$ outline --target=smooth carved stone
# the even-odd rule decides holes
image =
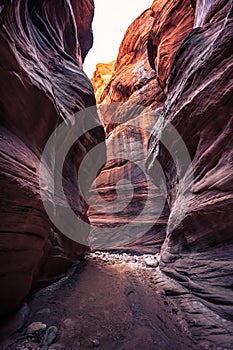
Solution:
[[[46,331],[44,337],[42,341],[42,345],[48,346],[55,342],[56,339],[58,335],[58,328],[55,326],[50,326]]]
[[[130,100],[134,103],[141,103],[141,105],[148,106],[153,102],[143,98],[146,93],[145,89],[155,77],[155,73],[149,65],[147,54],[147,46],[148,36],[153,23],[153,19],[150,15],[151,11],[147,10],[132,23],[129,27],[120,46],[118,55],[114,69],[114,74],[102,95],[99,101],[105,104],[111,102],[124,102]],[[107,126],[111,120],[104,120],[104,122]],[[149,89],[153,89],[152,85]]]
[[[64,119],[69,123],[73,114],[95,104],[92,84],[82,70],[82,61],[92,43],[91,24],[93,13],[93,2],[77,0],[71,4],[69,0],[52,2],[44,0],[40,1],[14,0],[10,2],[1,2],[0,11],[0,38],[1,42],[0,67],[0,211],[0,223],[0,317],[18,309],[26,299],[30,291],[44,286],[64,275],[69,267],[83,255],[88,247],[71,241],[58,231],[49,220],[41,201],[38,175],[42,151],[50,135]],[[66,196],[71,207],[83,220],[88,222],[86,211],[87,207],[78,188],[77,173],[80,164],[91,147],[104,140],[103,127],[98,127],[82,136],[82,141],[76,142],[67,157],[64,166],[63,183]],[[85,119],[80,117],[76,119],[80,131],[85,125]],[[93,125],[98,125],[99,116],[93,108]],[[51,166],[47,169],[49,177],[53,178],[52,164],[54,159],[51,151]],[[98,156],[103,164],[105,157],[104,152]],[[89,183],[90,169],[86,169],[86,177]],[[64,135],[60,148],[68,136]],[[82,234],[87,236],[89,232],[83,231]]]
[[[167,92],[167,87],[172,63],[176,52],[182,41],[193,28],[194,16],[194,11],[190,1],[184,0],[178,0],[175,4],[171,1],[164,0],[159,2],[156,0],[152,5],[152,15],[155,19],[154,23],[150,32],[148,43],[148,55],[151,66],[156,72],[158,81],[162,88]]]
[[[93,21],[94,11],[94,1],[92,0],[87,0],[89,1],[83,0],[71,0],[71,3],[77,27],[78,40],[80,47],[82,60],[85,60],[84,59],[91,48],[93,44],[92,19]]]
[[[97,191],[91,190],[90,195],[88,215],[93,228],[90,236],[92,248],[107,248],[137,251],[141,249],[149,253],[159,250],[165,237],[165,227],[168,213],[163,208],[164,197],[158,189],[147,176],[145,170],[145,160],[147,156],[147,144],[150,132],[157,118],[156,114],[151,110],[164,105],[165,95],[157,82],[155,73],[148,63],[147,46],[148,36],[154,21],[149,10],[147,10],[133,22],[128,29],[121,44],[115,66],[114,73],[101,97],[100,117],[106,128],[107,140],[107,162],[95,182]]]
[[[155,157],[164,168],[169,197],[170,209],[171,213],[168,220],[167,237],[162,247],[162,253],[160,267],[165,273],[183,285],[194,295],[201,299],[204,304],[226,320],[232,320],[233,315],[232,264],[232,256],[233,240],[231,232],[233,223],[232,210],[233,199],[232,174],[232,158],[233,86],[233,46],[232,42],[233,28],[233,6],[231,1],[216,2],[209,10],[208,17],[203,11],[205,19],[203,27],[192,30],[181,45],[175,56],[171,71],[168,92],[168,98],[161,114],[161,121],[150,140],[147,166],[152,177],[156,182],[156,174],[153,169]],[[161,141],[161,136],[164,132],[167,121],[173,123],[185,143],[191,157],[194,180],[193,187],[186,180],[190,174],[188,169],[179,180],[172,160]],[[182,218],[179,226],[172,228],[178,218]],[[226,337],[221,346],[226,348],[229,344]],[[172,147],[176,147],[175,139]],[[214,331],[211,339],[214,339]]]
[[[41,322],[34,322],[30,324],[27,329],[27,334],[32,334],[34,335],[41,334],[46,331],[47,325]]]

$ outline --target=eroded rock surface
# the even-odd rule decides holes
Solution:
[[[84,254],[87,247],[73,242],[58,232],[49,220],[41,201],[38,177],[41,153],[48,138],[61,121],[66,120],[68,124],[73,114],[95,103],[92,85],[82,70],[82,61],[92,44],[91,24],[93,13],[93,1],[38,1],[16,0],[0,2],[0,36],[1,44],[0,67],[0,180],[1,187],[0,202],[0,286],[0,316],[16,310],[23,302],[31,290],[48,283],[63,275],[71,264]],[[87,221],[86,205],[78,189],[76,173],[83,158],[91,147],[104,140],[103,128],[99,127],[85,134],[73,147],[66,159],[64,170],[64,188],[71,208]],[[85,121],[83,117],[75,120],[81,131]],[[93,123],[98,123],[98,114],[93,111]],[[51,165],[48,170],[48,176],[53,176]],[[54,162],[51,151],[51,164]],[[104,158],[104,154],[99,156]]]
[[[231,213],[232,201],[232,120],[233,113],[232,84],[232,56],[233,52],[232,39],[233,29],[231,1],[215,1],[203,14],[203,21],[197,7],[195,24],[203,25],[192,30],[182,43],[177,52],[172,66],[168,88],[168,97],[161,113],[160,122],[151,137],[149,147],[148,171],[156,182],[156,173],[153,168],[155,159],[159,160],[164,169],[169,196],[169,206],[171,211],[168,222],[166,239],[161,250],[160,269],[186,288],[178,294],[185,294],[187,290],[199,299],[206,306],[215,312],[208,319],[213,321],[212,334],[203,330],[205,320],[196,320],[195,326],[203,338],[214,343],[220,341],[222,347],[230,348],[232,341],[230,334],[232,326],[227,325],[225,333],[219,329],[221,324],[215,324],[215,317],[222,317],[226,320],[232,320],[233,312],[232,298],[233,294],[232,289],[233,278],[232,273],[232,217]],[[163,146],[161,141],[166,133],[168,123],[174,125],[185,143],[191,158],[194,181],[190,183],[190,168],[185,170],[180,178],[176,170],[174,161]],[[175,149],[179,143],[174,139],[171,143],[171,148]],[[204,6],[202,2],[196,2],[198,6]],[[178,219],[181,223],[176,226]]]
[[[174,56],[182,41],[193,28],[194,16],[194,10],[190,1],[180,0],[176,2],[164,0],[165,1],[154,1],[151,8],[152,10],[152,15],[155,19],[148,41],[148,56],[151,66],[156,72],[156,77],[161,87],[167,92],[167,85]]]
[[[166,175],[171,213],[168,222],[167,237],[162,248],[162,268],[166,273],[179,281],[197,296],[203,299],[208,306],[216,311],[219,315],[229,319],[233,318],[232,289],[233,278],[231,269],[232,261],[232,214],[232,119],[233,115],[232,60],[233,49],[232,40],[233,29],[232,14],[232,2],[214,2],[205,18],[203,26],[192,30],[177,51],[170,76],[168,97],[162,113],[160,126],[152,136],[150,142],[150,154],[148,162],[148,167],[152,177],[156,177],[153,167],[154,158],[155,154],[163,166]],[[190,173],[190,169],[184,172],[183,177],[177,185],[178,176],[174,169],[174,163],[161,144],[160,137],[165,131],[168,121],[174,125],[182,137],[191,156],[194,180],[193,187],[186,180]],[[179,226],[173,229],[174,222],[185,213]],[[174,140],[172,147],[177,147]],[[191,188],[192,195],[187,194]]]
[[[89,217],[92,224],[102,229],[93,228],[93,247],[101,248],[100,239],[104,241],[104,236],[108,237],[103,247],[108,248],[117,248],[125,246],[129,249],[140,250],[142,246],[148,253],[159,249],[165,237],[165,227],[169,213],[168,207],[165,202],[164,210],[161,210],[161,204],[165,197],[159,187],[152,184],[145,171],[145,160],[147,156],[147,148],[148,138],[159,114],[151,112],[163,107],[167,96],[167,86],[171,65],[177,49],[184,38],[193,27],[194,19],[194,9],[190,2],[178,1],[174,9],[173,2],[161,1],[155,1],[150,9],[143,12],[129,27],[120,46],[112,77],[101,95],[98,99],[101,104],[101,118],[105,128],[107,139],[107,162],[96,182],[96,186],[104,201],[99,201],[94,194],[91,199],[96,209],[89,209]],[[123,201],[130,198],[130,194],[125,183],[121,183],[122,178],[133,183],[134,192],[131,203],[125,206],[125,210],[117,210],[113,203],[117,195],[117,190],[122,194]],[[101,228],[120,226],[115,231],[116,235],[106,232]],[[99,81],[97,76],[93,79],[94,87],[97,92]],[[118,237],[120,236],[126,237],[125,242]],[[124,227],[127,223],[128,227],[124,232]]]
[[[151,10],[147,10],[136,19],[128,29],[122,42],[116,62],[114,74],[105,89],[100,99],[101,103],[100,111],[102,121],[105,126],[107,137],[107,161],[96,181],[97,194],[92,191],[90,198],[89,218],[94,227],[91,236],[92,241],[91,248],[111,248],[137,250],[144,249],[147,253],[159,250],[165,237],[165,226],[168,214],[166,209],[160,213],[160,208],[163,207],[165,198],[145,173],[145,162],[147,155],[147,143],[150,132],[156,120],[156,115],[152,114],[150,108],[155,108],[163,105],[166,96],[157,82],[155,71],[150,67],[147,52],[147,46],[148,36],[154,20],[151,16]],[[155,226],[155,214],[158,220]],[[128,183],[132,183],[129,189]]]
[[[114,72],[115,60],[114,61],[107,63],[99,63],[96,65],[96,69],[92,78],[91,81],[94,87],[95,96],[96,98],[96,102],[99,103],[101,98],[101,96],[106,87],[110,80]]]

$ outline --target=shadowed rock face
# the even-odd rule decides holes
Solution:
[[[0,198],[0,287],[1,316],[17,309],[24,301],[31,289],[37,288],[63,275],[71,264],[84,254],[87,248],[70,240],[57,231],[49,220],[41,202],[38,179],[38,171],[42,151],[48,138],[61,121],[65,120],[69,121],[74,113],[95,104],[92,85],[82,70],[82,61],[92,44],[91,22],[93,15],[93,1],[42,1],[16,0],[1,2],[0,11],[0,38],[1,42],[0,69],[0,182],[1,189]],[[99,127],[87,133],[73,147],[66,159],[64,170],[64,189],[72,209],[87,221],[86,205],[79,192],[76,175],[81,161],[91,147],[104,140],[103,128]],[[82,131],[84,118],[78,118],[76,122]],[[93,113],[93,121],[98,121],[97,113]]]
[[[233,320],[233,295],[232,250],[233,242],[232,229],[233,219],[231,214],[233,201],[232,189],[232,161],[233,79],[232,61],[233,47],[233,6],[231,1],[197,1],[196,17],[195,23],[202,26],[192,30],[182,43],[177,52],[174,60],[169,78],[168,95],[164,108],[161,113],[160,123],[150,139],[149,147],[148,170],[152,177],[156,182],[156,174],[153,168],[155,157],[162,164],[165,174],[169,197],[170,216],[168,222],[166,239],[161,250],[162,255],[160,264],[161,270],[185,287],[179,294],[185,294],[189,291],[220,316],[228,320]],[[190,174],[189,170],[185,171],[178,184],[178,176],[172,161],[161,142],[161,138],[164,133],[168,122],[175,126],[182,137],[190,154],[192,164],[194,180],[193,187],[185,181]],[[220,323],[213,326],[213,334],[205,334],[209,340],[216,341],[218,337]],[[223,331],[220,341],[222,347],[228,348],[232,341]],[[182,214],[182,219],[180,224],[173,230],[173,224]],[[203,326],[197,320],[196,327],[204,336]],[[176,148],[176,139],[171,146]],[[187,195],[191,189],[193,195]]]

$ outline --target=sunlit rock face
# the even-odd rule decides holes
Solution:
[[[149,178],[145,170],[145,162],[147,155],[147,146],[149,134],[157,118],[152,109],[162,106],[166,96],[156,80],[156,74],[149,64],[147,50],[148,37],[154,21],[151,15],[151,10],[147,10],[133,22],[127,31],[120,47],[118,56],[116,61],[114,74],[105,89],[100,99],[102,104],[100,110],[102,122],[105,126],[107,137],[107,162],[96,181],[96,187],[103,200],[99,200],[97,195],[93,190],[90,197],[90,203],[89,218],[92,224],[96,226],[91,232],[92,248],[107,248],[128,249],[136,251],[155,252],[159,250],[165,237],[165,227],[168,215],[167,208],[160,213],[161,206],[163,207],[164,197],[158,189]],[[131,183],[130,188],[126,182]],[[154,215],[158,217],[157,223]]]
[[[148,37],[152,27],[154,20],[151,16],[151,10],[149,9],[140,16],[130,25],[120,46],[118,56],[115,64],[114,73],[112,78],[103,93],[100,99],[101,103],[106,104],[112,102],[130,102],[148,107],[155,103],[155,106],[161,105],[165,98],[165,96],[162,90],[158,85],[155,79],[156,75],[155,71],[150,66],[147,53]],[[116,117],[106,113],[103,123],[106,127],[107,133],[111,131],[114,127],[114,125],[110,118],[117,119]],[[153,96],[149,93],[151,90],[155,90]],[[156,92],[158,96],[155,98]]]
[[[174,56],[182,41],[193,28],[194,16],[194,10],[190,1],[185,0],[181,0],[174,2],[165,0],[163,1],[154,1],[152,7],[152,15],[155,19],[152,29],[149,36],[148,45],[148,55],[151,66],[156,70],[157,75],[157,79],[161,87],[166,91],[170,72]]]
[[[168,95],[164,108],[160,114],[160,122],[152,134],[149,145],[148,171],[156,182],[156,172],[154,171],[155,159],[159,160],[164,170],[169,194],[168,200],[171,213],[168,222],[166,239],[162,247],[161,268],[167,275],[178,281],[184,288],[182,293],[191,293],[200,299],[208,307],[222,317],[228,320],[233,320],[233,291],[232,254],[233,243],[232,228],[233,221],[232,212],[233,196],[232,189],[232,166],[233,78],[232,60],[233,48],[233,8],[232,1],[197,1],[195,27],[184,40],[176,53],[169,76]],[[161,139],[169,122],[173,124],[183,139],[191,157],[194,181],[190,183],[190,169],[186,169],[178,181],[178,175],[174,163],[162,143]],[[222,331],[222,338],[216,335],[221,333],[219,329],[224,323],[220,323],[213,325],[212,334],[208,334],[208,339],[214,341],[220,340],[222,348],[228,348],[233,340]],[[197,331],[204,335],[203,329],[197,320]],[[176,149],[177,140],[170,146]],[[175,228],[174,224],[180,219],[180,224]]]
[[[71,264],[84,254],[87,247],[73,242],[58,232],[49,220],[41,201],[38,176],[41,153],[48,138],[61,121],[66,120],[68,125],[73,113],[95,104],[92,85],[82,70],[82,60],[92,44],[91,23],[93,12],[93,1],[38,1],[15,0],[0,2],[0,35],[1,39],[0,70],[0,164],[1,171],[0,180],[1,191],[0,198],[0,286],[0,316],[4,315],[17,309],[24,301],[31,289],[37,288],[63,275]],[[90,133],[86,133],[74,146],[67,157],[65,162],[63,183],[65,192],[72,209],[87,221],[86,205],[79,192],[77,184],[77,172],[81,161],[89,149],[104,139],[103,129],[99,127]],[[75,119],[81,130],[84,124],[84,118]],[[99,121],[96,111],[93,115],[93,121]],[[52,177],[52,169],[48,167],[48,173]],[[60,146],[67,139],[65,134]],[[51,165],[53,162],[53,156],[51,151]]]
[[[169,213],[167,203],[161,212],[161,204],[166,196],[157,184],[153,184],[147,176],[145,169],[145,160],[147,156],[147,145],[149,135],[157,119],[156,110],[163,107],[166,97],[168,78],[173,58],[181,42],[194,25],[194,9],[189,2],[179,1],[174,9],[172,2],[162,1],[155,1],[151,8],[147,10],[130,25],[121,44],[112,77],[98,100],[102,103],[101,116],[107,136],[107,157],[108,161],[96,181],[96,186],[101,196],[108,202],[98,201],[97,194],[93,191],[90,198],[95,209],[91,207],[89,211],[89,217],[92,224],[98,226],[92,230],[92,246],[112,248],[138,250],[142,249],[147,252],[159,251],[165,238],[165,227]],[[121,182],[124,178],[133,184],[134,192],[131,203],[125,206],[124,210],[117,210],[114,201],[122,194],[124,202],[130,195],[125,184]],[[117,227],[114,232],[105,232],[102,227]],[[94,80],[94,86],[97,86],[98,80]],[[129,154],[133,154],[133,159],[129,159]],[[135,164],[142,169],[139,171]],[[139,139],[141,143],[141,148],[138,143]],[[125,154],[125,148],[129,150]]]
[[[91,80],[92,84],[93,84],[96,100],[97,103],[99,103],[101,99],[101,96],[103,92],[110,80],[114,72],[115,60],[114,61],[107,63],[99,63],[96,65],[96,69]]]

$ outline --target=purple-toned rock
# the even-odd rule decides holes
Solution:
[[[91,224],[95,226],[91,232],[91,245],[93,249],[107,248],[139,251],[143,249],[147,253],[159,250],[165,237],[165,227],[168,213],[163,209],[165,198],[149,178],[145,170],[145,162],[147,155],[147,145],[149,134],[156,120],[156,116],[151,109],[162,106],[166,97],[156,79],[155,71],[150,67],[147,52],[147,44],[149,33],[153,24],[154,20],[151,16],[151,10],[147,10],[136,19],[128,29],[121,44],[115,66],[114,73],[100,98],[101,104],[100,109],[101,119],[106,129],[107,161],[95,183],[97,190],[91,192],[89,201],[90,205],[88,213]],[[96,87],[99,81],[95,79],[94,82]]]
[[[169,196],[170,215],[168,222],[166,239],[162,247],[160,266],[165,273],[187,288],[189,292],[201,299],[204,304],[220,316],[228,320],[233,320],[233,295],[232,252],[233,244],[232,227],[233,223],[232,210],[233,201],[232,172],[232,155],[233,89],[233,44],[232,40],[233,30],[233,8],[232,1],[197,1],[196,18],[195,23],[202,26],[192,30],[182,43],[177,52],[173,63],[169,80],[167,101],[160,115],[160,123],[152,134],[149,145],[149,157],[147,163],[149,172],[156,183],[155,158],[163,165]],[[191,175],[190,169],[183,169],[183,174],[179,177],[174,161],[161,142],[168,123],[172,124],[180,134],[189,152],[192,163],[194,182],[186,181]],[[222,337],[222,347],[229,345],[229,339]],[[178,144],[176,138],[171,143],[171,148],[176,149]],[[180,224],[176,225],[179,220]]]
[[[0,38],[1,42],[0,67],[0,209],[1,216],[0,225],[0,317],[13,311],[21,306],[31,290],[47,284],[63,275],[70,266],[86,251],[87,247],[73,242],[58,232],[49,220],[41,201],[38,176],[41,153],[50,135],[63,120],[70,121],[73,114],[95,103],[92,85],[82,70],[82,61],[92,44],[91,22],[93,15],[93,1],[40,1],[14,0],[1,2],[0,11]],[[98,127],[91,132],[84,134],[81,141],[77,141],[66,158],[63,177],[65,193],[72,208],[82,219],[88,221],[86,213],[87,207],[78,189],[76,173],[83,158],[91,147],[105,139],[102,127]],[[81,118],[75,120],[82,131],[85,120]],[[93,123],[99,123],[96,111],[93,115]],[[100,154],[100,158],[105,156]]]

